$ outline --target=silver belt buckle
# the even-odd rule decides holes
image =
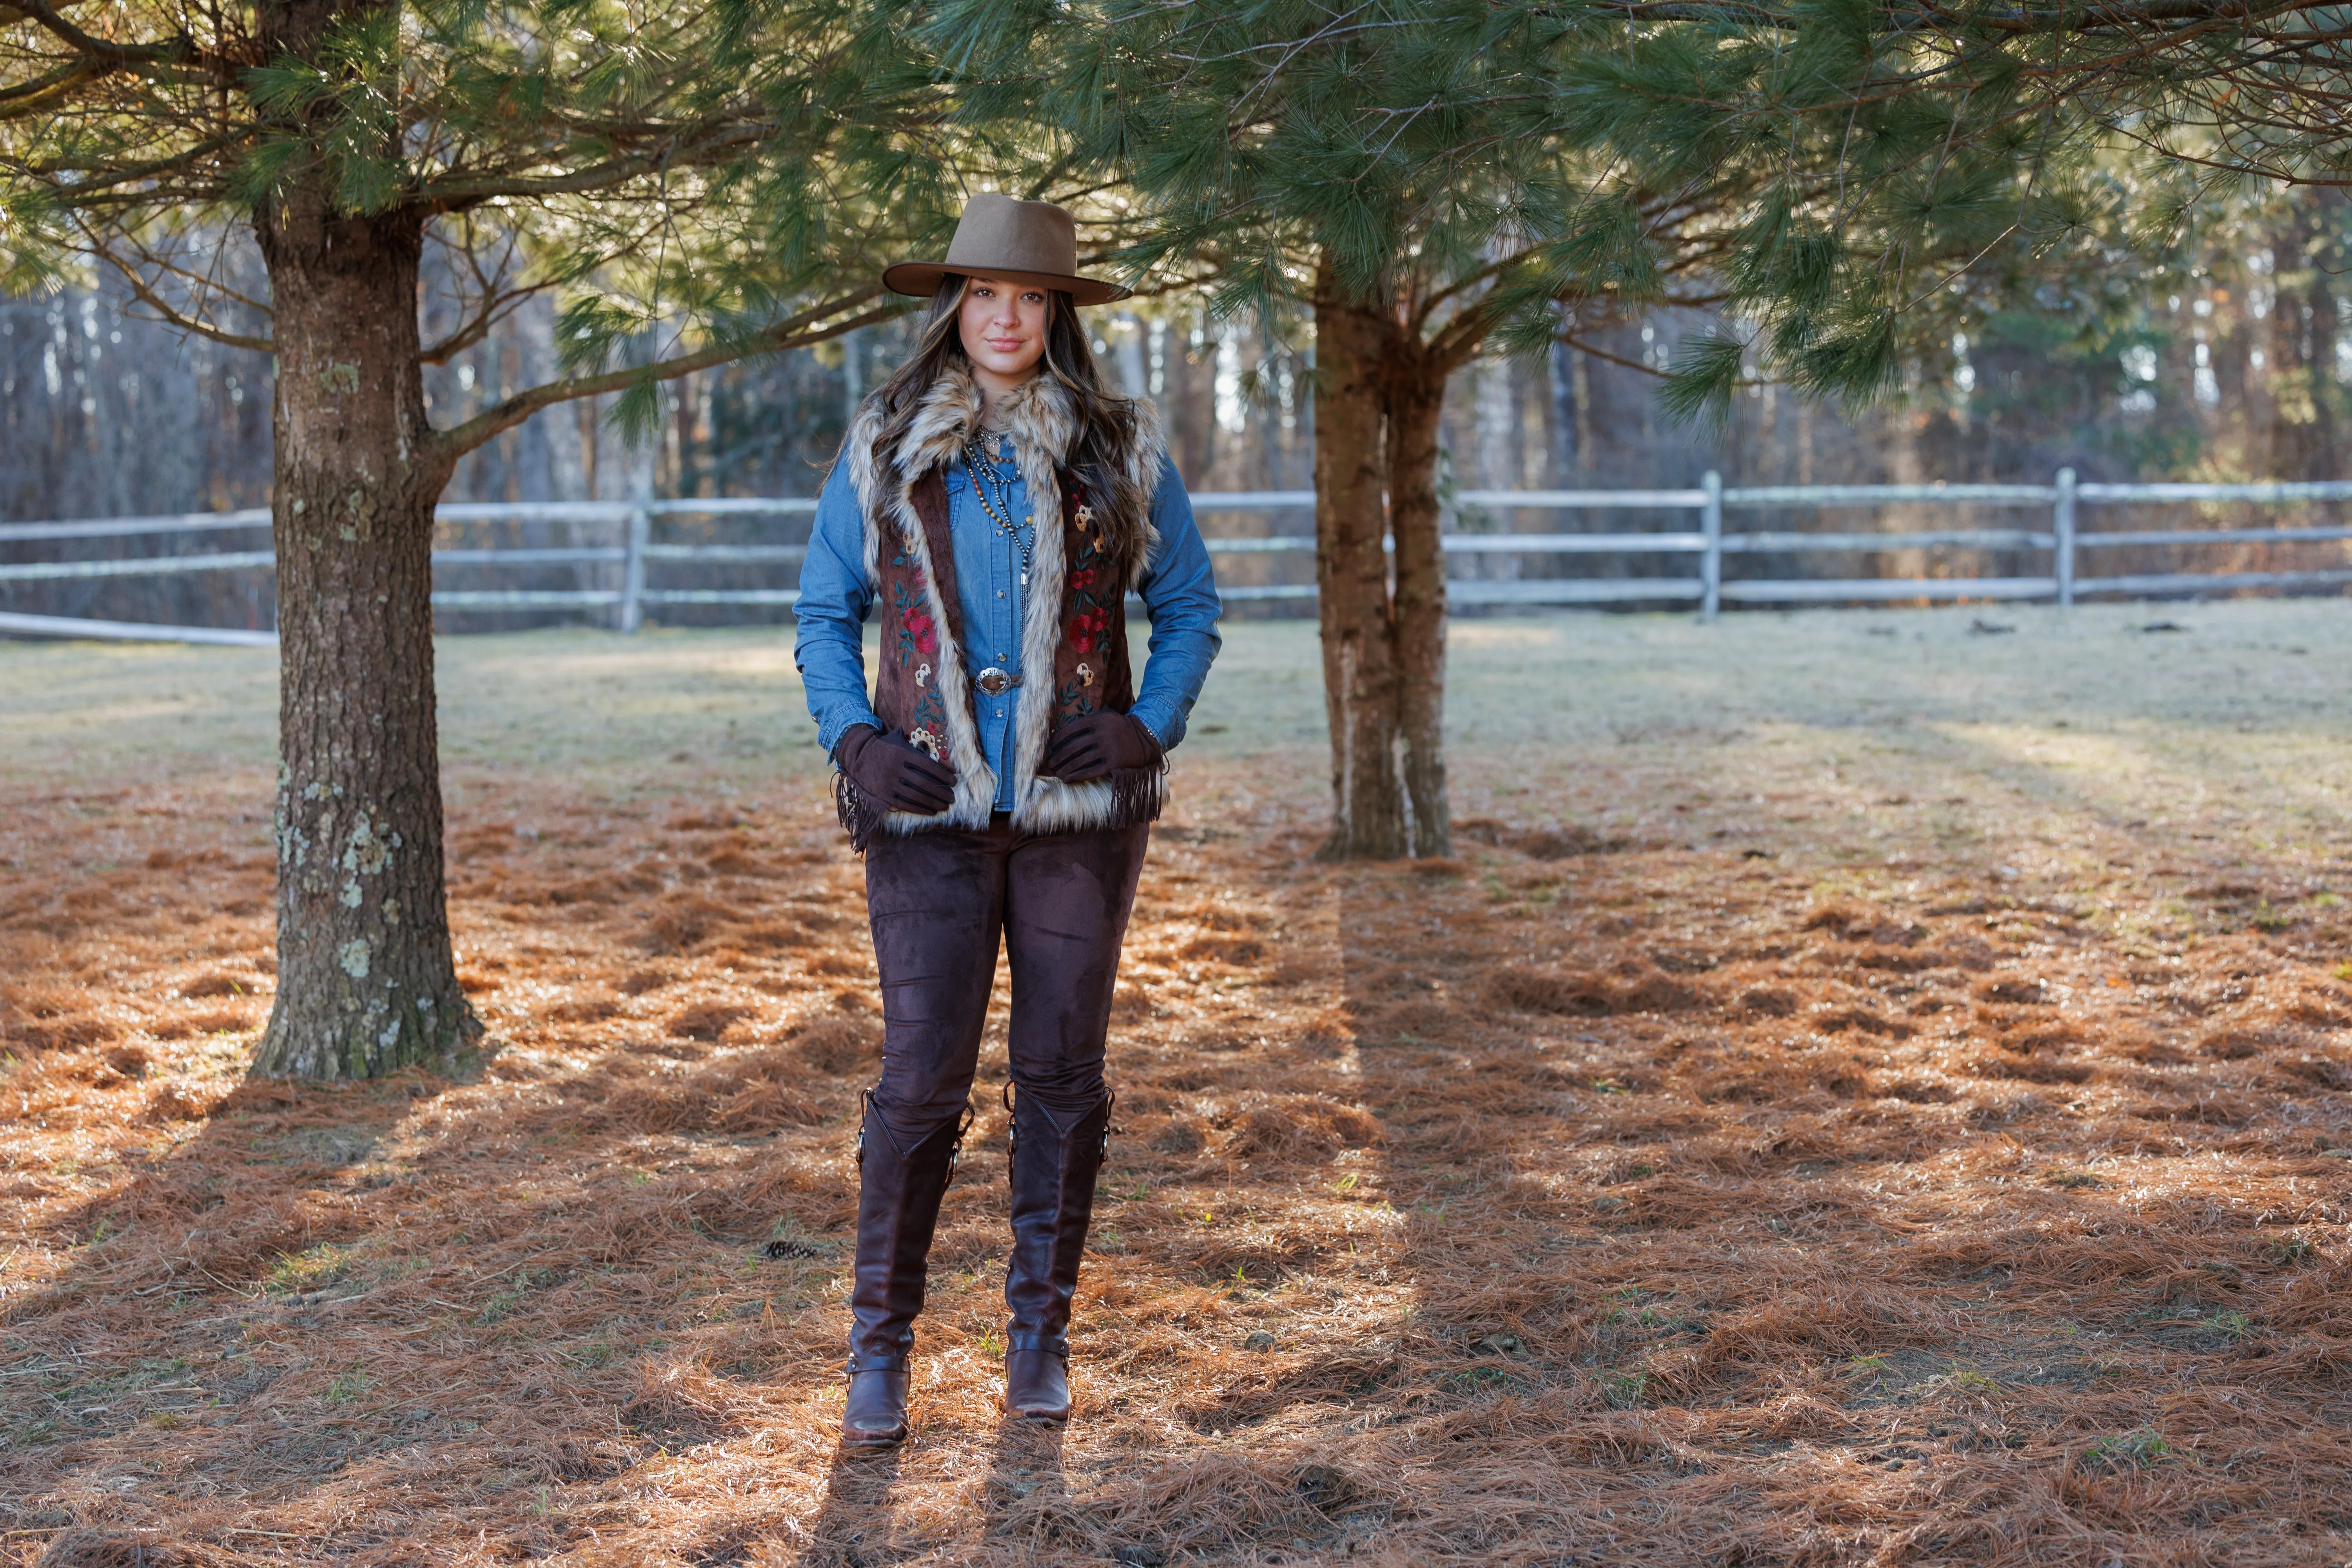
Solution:
[[[1021,678],[1008,673],[1001,668],[991,666],[979,673],[974,682],[978,689],[990,696],[994,696],[1021,684]]]

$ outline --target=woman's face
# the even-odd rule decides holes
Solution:
[[[1041,288],[974,276],[968,281],[959,311],[960,340],[982,385],[1005,391],[1028,380],[1044,353],[1050,303],[1046,291]]]

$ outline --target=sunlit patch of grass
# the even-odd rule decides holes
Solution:
[[[2264,1245],[2264,1255],[2272,1262],[2284,1265],[2298,1265],[2309,1262],[2317,1258],[2317,1249],[2304,1237],[2292,1235],[2270,1239]]]
[[[352,1249],[337,1244],[320,1244],[298,1253],[281,1254],[270,1268],[264,1281],[265,1289],[286,1294],[303,1294],[326,1288],[344,1277],[354,1264]]]
[[[1518,1387],[1524,1380],[1507,1369],[1490,1365],[1481,1365],[1450,1372],[1443,1375],[1442,1382],[1455,1393],[1473,1394],[1496,1389]]]
[[[1988,1396],[2000,1392],[2000,1384],[1991,1376],[1957,1362],[1951,1362],[1944,1371],[1920,1383],[1917,1392],[1923,1395],[1942,1394],[1977,1397]]]
[[[2202,1464],[2196,1455],[2173,1444],[2151,1428],[2143,1427],[2123,1434],[2101,1437],[2084,1449],[2079,1464],[2087,1468],[2109,1471],[2148,1468],[2169,1463]]]
[[[1636,1369],[1612,1369],[1601,1374],[1599,1380],[1603,1396],[1613,1408],[1629,1410],[1642,1407],[1647,1399],[1648,1373]]]

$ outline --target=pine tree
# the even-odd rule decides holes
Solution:
[[[956,69],[961,111],[991,125],[1026,120],[1076,167],[1118,182],[1155,232],[1127,253],[1139,276],[1162,267],[1205,268],[1215,309],[1313,321],[1318,586],[1335,806],[1328,856],[1374,858],[1450,853],[1442,716],[1446,613],[1437,439],[1447,377],[1488,348],[1544,349],[1583,311],[1605,317],[1709,298],[1721,221],[1743,193],[1703,169],[1654,172],[1615,155],[1590,106],[1558,85],[1588,54],[1617,47],[1622,20],[1447,0],[1408,0],[1343,13],[1298,0],[1223,6],[1110,0],[1043,7],[1023,0],[946,0],[924,35]]]
[[[932,74],[889,27],[835,0],[637,7],[600,0],[240,0],[196,7],[168,0],[0,0],[0,282],[22,292],[92,268],[116,268],[154,312],[186,331],[276,353],[274,515],[281,657],[278,994],[256,1070],[330,1077],[376,1074],[465,1047],[481,1029],[454,975],[445,901],[428,558],[435,502],[460,455],[563,399],[618,392],[624,419],[650,423],[660,380],[743,355],[818,342],[894,310],[875,283],[877,240],[943,237],[967,167],[1018,176],[1018,151],[940,124]],[[559,295],[568,374],[444,430],[426,416],[420,367],[462,349],[519,300],[539,290]],[[437,344],[419,340],[420,260],[428,243],[449,247],[477,286],[464,329]],[[224,298],[201,254],[205,241],[248,233],[268,265],[267,301]]]
[[[2265,7],[2123,4],[2035,8],[2000,3],[1922,7],[1877,0],[1822,0],[1785,9],[1731,3],[1680,6],[1581,60],[1559,83],[1598,140],[1654,172],[1740,169],[1754,195],[1725,237],[1724,305],[1735,324],[1698,344],[1677,368],[1668,401],[1686,413],[1722,409],[1745,363],[1788,378],[1802,392],[1862,406],[1887,395],[1921,345],[1948,341],[1958,315],[2061,303],[2084,321],[2138,272],[2183,261],[2207,235],[2234,226],[2268,194],[2290,185],[2352,185],[2352,49],[2336,8],[2302,1]]]

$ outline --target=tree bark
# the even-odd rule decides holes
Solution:
[[[1444,857],[1451,853],[1443,729],[1447,602],[1437,486],[1440,424],[1446,380],[1444,367],[1415,344],[1400,344],[1391,354],[1388,393],[1388,486],[1390,521],[1395,542],[1394,621],[1398,692],[1397,722],[1403,752],[1402,772],[1410,816],[1412,854],[1416,858]]]
[[[1319,264],[1317,283],[1317,366],[1314,384],[1316,524],[1320,626],[1333,772],[1333,828],[1320,853],[1327,858],[1399,858],[1409,852],[1399,730],[1397,645],[1383,537],[1386,531],[1383,370],[1396,331],[1376,313],[1342,296],[1328,259]]]
[[[2341,194],[2325,194],[2291,210],[2273,240],[2274,293],[2267,332],[2272,384],[2280,390],[2273,398],[2271,474],[2275,479],[2315,480],[2335,478],[2340,389],[2333,373],[2338,317],[2327,238]]]
[[[270,279],[278,366],[273,413],[280,678],[280,756],[277,800],[278,968],[275,1005],[254,1066],[257,1074],[328,1078],[375,1076],[470,1045],[482,1029],[456,981],[446,906],[429,563],[433,510],[454,463],[424,412],[417,302],[423,220],[411,213],[357,218],[334,214],[323,190],[300,187],[256,225]]]

